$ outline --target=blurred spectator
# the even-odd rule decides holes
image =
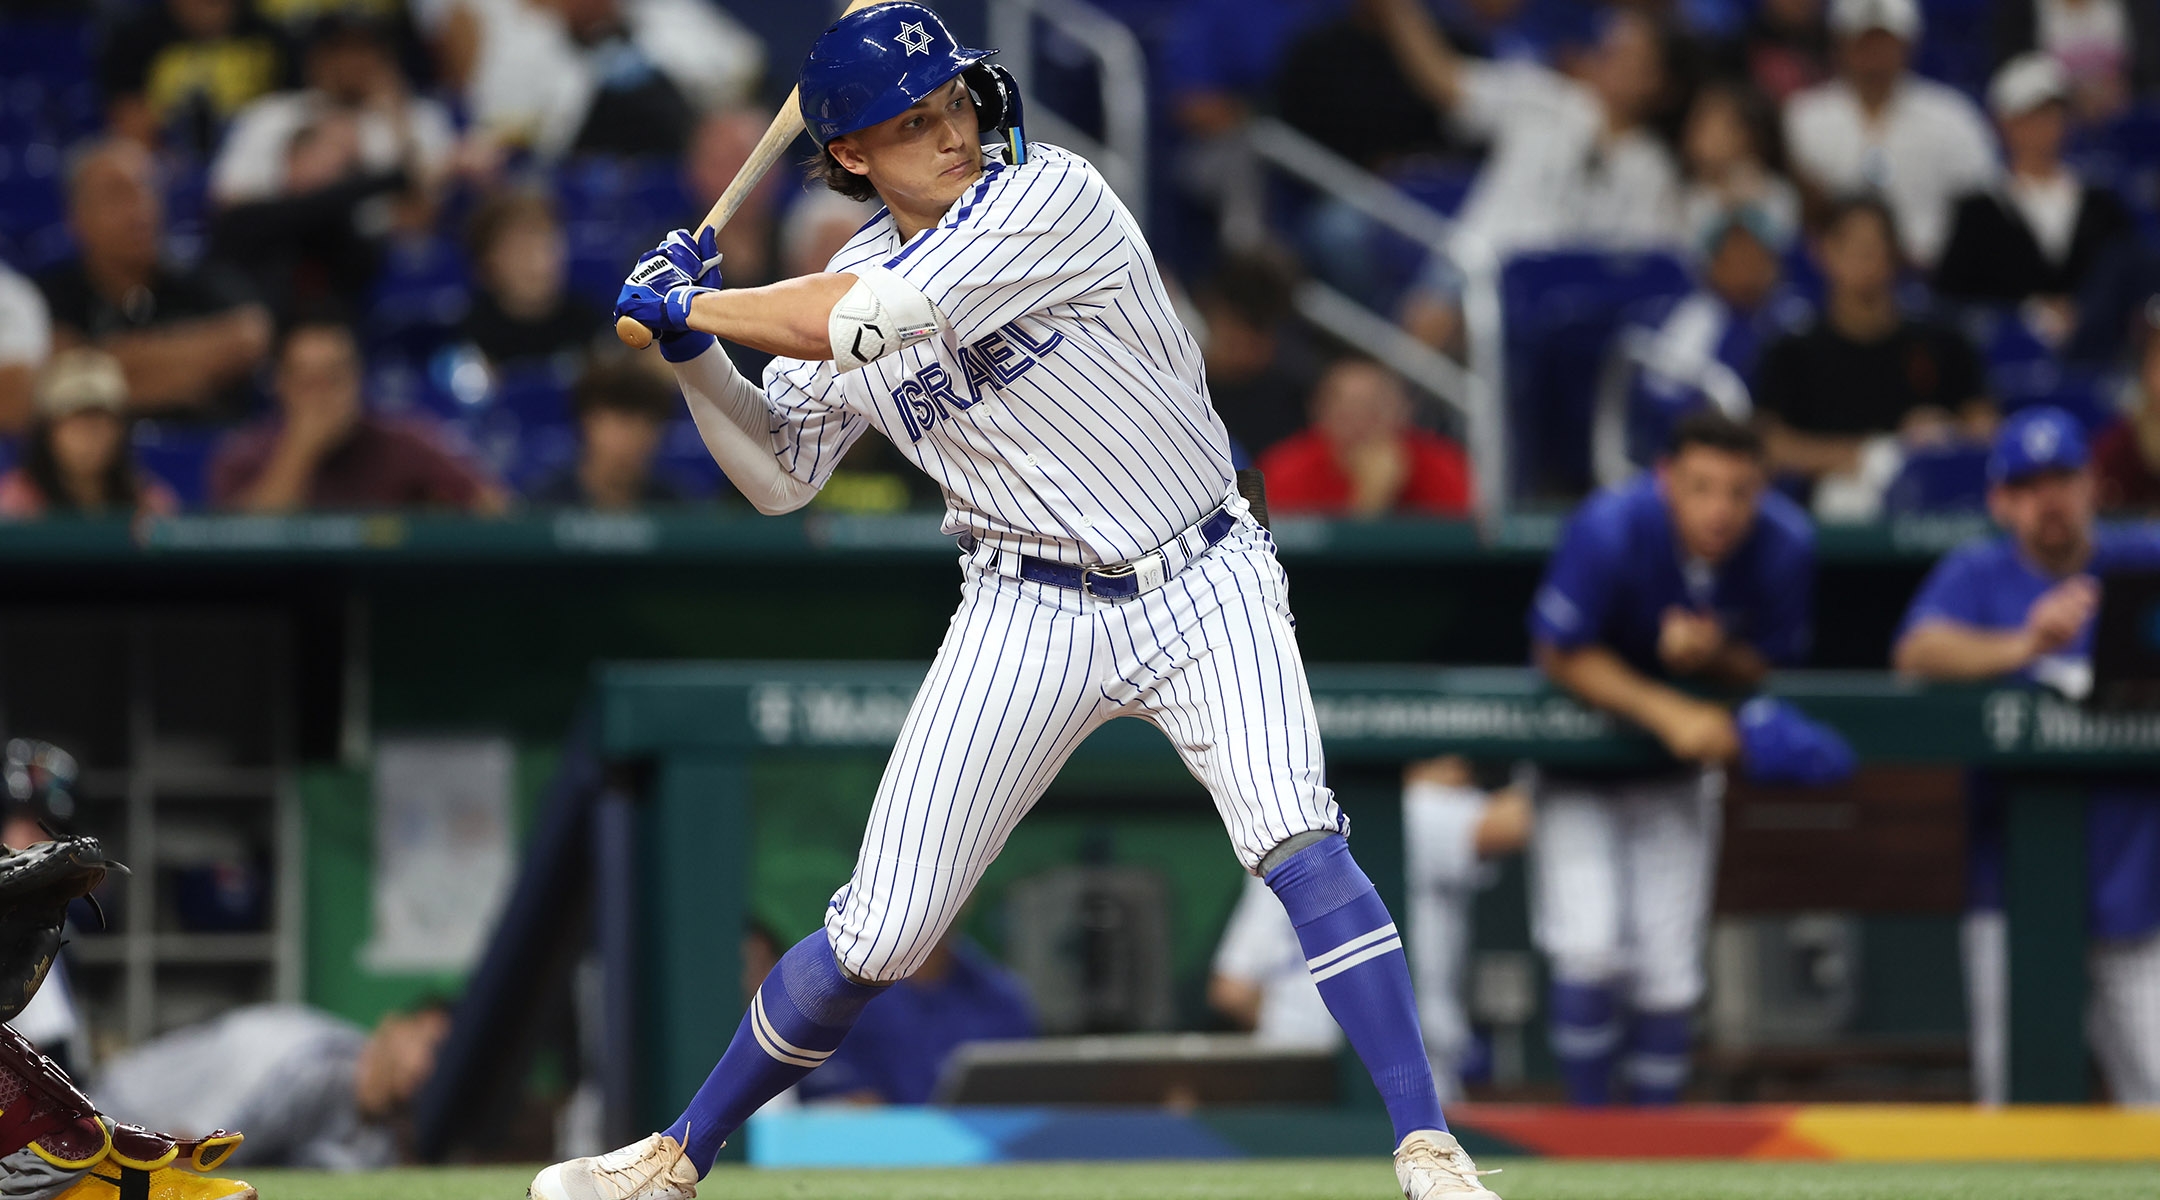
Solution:
[[[1743,202],[1732,207],[1702,208],[1697,235],[1699,287],[1683,297],[1650,301],[1630,313],[1616,342],[1629,370],[1608,377],[1593,434],[1593,456],[1599,483],[1612,486],[1648,466],[1666,447],[1676,422],[1705,406],[1746,421],[1755,409],[1750,384],[1765,346],[1807,318],[1808,304],[1782,285],[1783,257],[1795,234],[1790,210],[1773,204]]]
[[[437,44],[447,81],[462,90],[475,127],[494,139],[554,158],[574,150],[618,154],[681,154],[701,112],[748,100],[765,64],[761,43],[717,5],[685,0],[435,0],[421,15]]]
[[[378,23],[352,15],[328,15],[312,28],[304,60],[304,87],[261,97],[239,112],[212,166],[209,184],[212,200],[223,206],[280,198],[294,192],[289,179],[294,142],[332,116],[345,118],[352,127],[354,173],[380,177],[402,175],[418,191],[435,182],[451,168],[458,140],[447,109],[433,99],[412,95],[400,69],[388,29]]]
[[[2092,450],[2101,509],[2160,515],[2160,295],[2148,302],[2134,386],[2134,400],[2127,414],[2098,434]]]
[[[289,53],[278,31],[256,13],[252,0],[154,0],[123,17],[102,46],[99,74],[113,132],[149,146],[166,133],[183,149],[204,156],[215,146],[224,122],[249,102],[285,84]]]
[[[1881,193],[1895,213],[1908,251],[1919,265],[1932,268],[1948,236],[1952,208],[1959,195],[1990,185],[1998,172],[1992,139],[1978,110],[1960,92],[1909,72],[1909,57],[1922,29],[1917,0],[1832,0],[1830,24],[1837,37],[1840,78],[1792,96],[1785,110],[1787,146],[1801,180],[1826,198],[1866,191]]]
[[[2160,88],[2160,10],[2146,0],[1997,0],[1995,7],[1997,50],[2004,61],[2033,51],[2046,54],[2061,64],[2070,82],[2070,98],[2077,117],[2086,122],[2102,120],[2120,113],[2138,93],[2148,95]]]
[[[1530,63],[1491,64],[1464,60],[1449,46],[1419,0],[1376,0],[1389,34],[1419,90],[1467,132],[1491,140],[1490,155],[1459,217],[1459,240],[1496,253],[1574,245],[1620,248],[1664,247],[1678,241],[1678,180],[1671,153],[1647,127],[1668,90],[1662,31],[1649,20],[1624,8],[1609,13],[1597,44],[1584,54],[1574,78]]]
[[[504,496],[473,467],[451,452],[431,430],[367,414],[362,402],[363,372],[359,349],[349,328],[321,321],[302,321],[286,336],[273,384],[279,415],[225,436],[210,465],[210,501],[220,509],[266,513],[290,512],[302,509],[361,510],[401,507],[447,508],[491,514],[504,508]]]
[[[825,272],[835,257],[878,211],[877,205],[858,201],[821,188],[802,196],[790,207],[780,228],[781,278],[795,278]]]
[[[1311,396],[1324,367],[1292,322],[1294,291],[1299,282],[1296,264],[1284,255],[1264,249],[1225,254],[1211,274],[1192,293],[1204,328],[1204,359],[1209,393],[1237,448],[1254,457],[1300,431],[1306,423],[1305,401]]]
[[[461,324],[461,333],[498,367],[540,363],[563,356],[582,356],[610,327],[605,312],[566,290],[568,245],[553,203],[536,190],[503,192],[483,203],[471,219],[468,239],[477,282],[470,307]]]
[[[916,972],[874,998],[831,1058],[796,1085],[804,1101],[831,1099],[868,1103],[920,1105],[930,1101],[945,1062],[958,1047],[969,1042],[1033,1038],[1038,1033],[1032,1004],[1020,980],[961,934],[950,930]]]
[[[130,1049],[110,1061],[89,1092],[101,1109],[179,1136],[201,1136],[218,1127],[243,1131],[247,1141],[233,1154],[235,1164],[357,1170],[394,1166],[399,1160],[397,1122],[432,1073],[438,1050],[451,1025],[447,1006],[433,1003],[385,1016],[371,1032],[324,1012],[298,1005],[257,1005],[238,1008],[203,1024],[181,1028]]]
[[[1455,443],[1412,424],[1412,402],[1402,382],[1391,371],[1368,359],[1344,359],[1325,372],[1311,401],[1312,427],[1283,441],[1260,457],[1258,464],[1266,476],[1270,509],[1276,512],[1365,517],[1394,513],[1460,516],[1469,510],[1473,493],[1468,458]]]
[[[2004,305],[2029,304],[2028,322],[2052,346],[2068,336],[2076,320],[2070,302],[2099,259],[2135,233],[2131,216],[2113,190],[2083,181],[2061,158],[2067,127],[2068,80],[2054,59],[2034,53],[2011,61],[1996,75],[1989,89],[1989,103],[2001,132],[2009,171],[1995,187],[1963,197],[1956,207],[1951,235],[1935,274],[1936,288],[1946,297]]]
[[[1816,488],[1818,514],[1849,519],[1874,515],[1870,506],[1902,467],[1904,448],[1942,445],[1990,432],[1994,412],[1986,396],[1982,365],[1973,347],[1957,331],[1908,316],[1897,301],[1898,230],[1891,212],[1880,200],[1864,197],[1841,202],[1826,219],[1813,248],[1828,288],[1823,313],[1809,328],[1780,339],[1764,353],[1754,381],[1753,398],[1772,470],[1832,485]]]
[[[0,261],[0,434],[20,433],[31,420],[36,376],[51,351],[52,329],[44,298],[31,282]]]
[[[0,476],[0,517],[23,519],[59,513],[164,515],[179,511],[179,500],[170,488],[131,461],[126,381],[118,362],[101,351],[80,347],[61,351],[53,357],[40,378],[37,390],[37,417],[24,442],[21,466]]]
[[[1782,104],[1794,94],[1823,82],[1830,74],[1830,40],[1823,12],[1824,0],[1761,0],[1750,18],[1740,41],[1746,73],[1770,100]]]
[[[1989,461],[1989,512],[2006,535],[1962,546],[1941,560],[1914,597],[1892,652],[1897,670],[1926,679],[1958,682],[2018,680],[2082,697],[2091,689],[2093,640],[2103,578],[2113,572],[2160,570],[2160,533],[2150,524],[2110,529],[2096,526],[2094,478],[2079,422],[2058,408],[2024,409],[2005,421]],[[2096,780],[2085,807],[2087,960],[2091,983],[2087,1025],[2096,1059],[2118,1105],[2160,1106],[2160,1014],[2146,982],[2160,972],[2160,795],[2146,770],[2127,777]],[[2005,817],[1994,781],[1976,773],[1967,814],[1969,910],[1964,939],[1977,1099],[1995,1105],[2007,1098],[2007,933],[2003,909]]]
[[[267,353],[272,335],[268,315],[231,273],[212,267],[180,268],[163,259],[163,212],[148,151],[131,142],[110,138],[77,151],[68,175],[69,224],[79,250],[78,258],[39,277],[60,345],[89,341],[117,357],[127,373],[131,407],[138,412],[188,412],[226,417],[243,410],[250,399],[245,380]]]
[[[697,126],[684,159],[684,179],[695,214],[683,223],[693,229],[741,170],[769,125],[769,116],[745,108],[732,108],[707,115]],[[787,171],[772,171],[744,199],[740,209],[717,234],[717,246],[725,260],[727,284],[737,287],[757,286],[797,275],[823,272],[830,255],[805,272],[776,271],[776,239],[787,235],[776,228],[776,201],[790,176]],[[790,220],[813,199],[828,197],[846,203],[857,203],[821,188],[799,198],[787,212]],[[877,211],[875,205],[863,207],[846,235],[851,236]],[[847,241],[845,236],[831,246],[835,252]]]
[[[624,512],[655,504],[676,504],[690,497],[652,470],[667,424],[682,410],[672,386],[633,360],[624,359],[588,368],[575,387],[572,403],[580,433],[578,462],[536,485],[527,498],[538,504]]]
[[[379,237],[387,231],[388,210],[378,205],[409,189],[411,179],[401,167],[373,173],[362,169],[360,125],[349,112],[326,111],[291,132],[279,192],[228,206],[213,220],[211,256],[247,273],[254,288],[275,313],[288,314],[331,306],[351,306],[367,295],[379,267]]]
[[[1698,240],[1720,215],[1745,210],[1759,215],[1766,229],[1797,230],[1800,217],[1799,195],[1782,174],[1784,163],[1776,117],[1762,97],[1744,84],[1729,81],[1709,83],[1697,91],[1683,122],[1681,148],[1686,180],[1683,196],[1681,229]]]
[[[1305,32],[1286,50],[1284,68],[1274,82],[1274,109],[1284,122],[1358,165],[1378,172],[1403,157],[1440,150],[1449,140],[1438,115],[1406,76],[1374,2],[1351,3],[1346,15]]]
[[[1401,322],[1415,337],[1444,352],[1459,349],[1461,263],[1486,261],[1518,252],[1574,247],[1653,249],[1676,245],[1680,234],[1680,183],[1671,152],[1647,126],[1668,89],[1661,31],[1649,19],[1627,9],[1611,10],[1596,46],[1583,55],[1573,78],[1530,63],[1481,63],[1462,59],[1448,45],[1418,0],[1378,0],[1393,42],[1422,93],[1468,134],[1490,140],[1490,152],[1459,214],[1449,260],[1435,259],[1402,305]]]

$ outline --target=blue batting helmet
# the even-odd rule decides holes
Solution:
[[[815,43],[801,70],[799,101],[805,125],[819,146],[892,118],[997,52],[961,46],[936,14],[926,6],[902,0],[858,10],[835,21]],[[996,124],[986,116],[985,127]]]

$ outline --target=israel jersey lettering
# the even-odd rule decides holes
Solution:
[[[947,321],[942,335],[843,375],[829,363],[777,358],[764,375],[776,455],[795,478],[820,487],[863,431],[875,427],[943,488],[947,534],[972,535],[986,552],[1005,550],[1075,564],[1122,563],[1169,542],[1231,494],[1234,478],[1228,436],[1208,397],[1199,346],[1177,317],[1136,222],[1089,162],[1062,149],[1036,143],[1023,166],[1008,166],[986,153],[985,175],[962,195],[939,224],[903,244],[890,212],[879,212],[829,263],[834,273],[883,264],[926,294]]]

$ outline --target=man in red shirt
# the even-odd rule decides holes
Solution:
[[[1401,380],[1371,359],[1347,358],[1336,362],[1323,376],[1311,400],[1312,426],[1271,447],[1258,461],[1267,481],[1269,507],[1273,512],[1367,517],[1396,512],[1455,517],[1469,511],[1473,481],[1467,457],[1457,444],[1413,425],[1411,401]]]
[[[217,509],[277,514],[305,509],[350,511],[392,508],[438,508],[494,515],[506,507],[503,492],[475,468],[450,451],[431,430],[411,423],[389,421],[368,413],[362,402],[362,363],[352,332],[340,324],[319,322],[299,324],[285,339],[274,382],[279,416],[229,434],[219,446],[210,470],[210,499]]]

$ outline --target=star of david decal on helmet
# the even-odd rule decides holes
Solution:
[[[927,54],[933,42],[933,37],[927,32],[922,22],[902,23],[901,31],[896,40],[904,49],[907,55],[911,56],[920,53]]]

